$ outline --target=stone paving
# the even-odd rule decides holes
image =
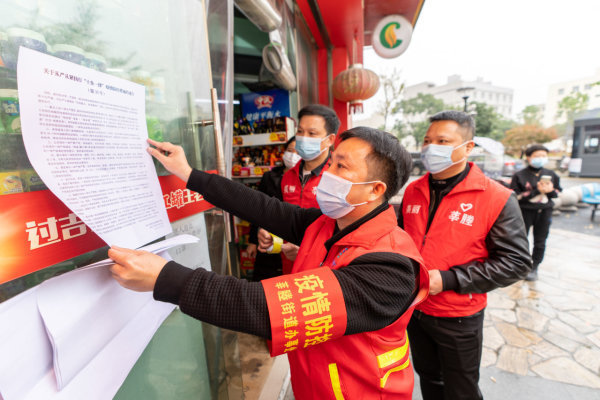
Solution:
[[[545,258],[539,269],[539,280],[535,282],[522,282],[489,293],[484,328],[484,344],[481,368],[492,367],[517,375],[539,377],[543,379],[600,390],[600,237],[556,229],[552,229],[548,239]]]

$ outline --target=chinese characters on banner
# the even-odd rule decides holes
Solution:
[[[290,116],[289,95],[287,91],[280,89],[274,89],[267,91],[258,93],[258,92],[243,94],[241,96],[241,106],[244,118],[246,118],[249,122],[258,121],[262,119],[270,119],[282,116]]]
[[[272,333],[271,352],[272,356],[316,345],[334,339],[343,335],[346,328],[346,310],[340,286],[332,271],[328,268],[320,268],[301,273],[286,275],[262,281],[269,309]]]
[[[186,188],[184,183],[180,179],[173,175],[159,177],[159,181],[162,191],[165,205],[170,223],[191,215],[204,211],[213,207],[211,204],[204,200],[203,196]],[[217,170],[205,171],[216,174]]]
[[[3,227],[0,231],[0,284],[107,245],[49,190],[39,191],[0,196],[0,210],[8,210],[1,213]],[[173,222],[207,210],[213,207],[198,194],[187,190],[183,182],[173,175],[159,177],[169,221]]]

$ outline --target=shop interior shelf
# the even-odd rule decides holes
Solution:
[[[278,132],[259,134],[245,135],[233,136],[233,147],[245,147],[256,146],[269,145],[284,144],[288,141],[288,136],[287,132],[283,131],[284,132]]]

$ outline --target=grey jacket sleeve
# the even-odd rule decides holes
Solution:
[[[466,264],[454,266],[447,271],[442,271],[443,290],[453,290],[460,294],[475,293],[484,293],[499,287],[505,287],[525,278],[532,267],[528,241],[521,212],[514,192],[509,198],[500,214],[490,230],[486,238],[486,244],[489,252],[488,258],[481,262],[475,261]]]

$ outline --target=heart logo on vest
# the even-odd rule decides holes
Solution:
[[[470,203],[462,203],[461,202],[460,207],[464,213],[465,212],[473,208],[473,205]]]

